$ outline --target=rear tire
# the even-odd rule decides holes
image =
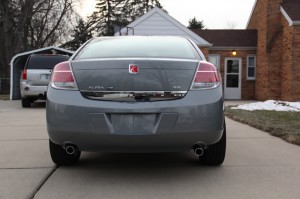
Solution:
[[[22,106],[23,108],[27,108],[31,106],[31,101],[32,103],[31,99],[27,98],[22,98]]]
[[[200,162],[205,165],[209,165],[216,166],[220,165],[224,162],[226,151],[226,125],[224,120],[224,129],[223,134],[220,140],[216,143],[212,145],[208,146],[209,147],[205,150],[203,155],[199,157]]]
[[[79,160],[81,153],[81,151],[77,151],[73,154],[71,155],[66,153],[66,152],[61,146],[54,143],[50,140],[49,139],[49,144],[50,152],[52,160],[55,164],[59,166],[66,165],[72,165],[76,164]]]

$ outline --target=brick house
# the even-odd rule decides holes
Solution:
[[[230,73],[229,77],[226,72],[226,65],[228,61],[225,57],[231,57],[229,51],[234,48],[237,53],[236,57],[242,60],[241,83],[241,99],[255,99],[259,100],[276,99],[294,101],[300,101],[300,0],[257,0],[254,6],[247,25],[247,30],[193,30],[197,34],[214,45],[203,51],[208,53],[208,59],[213,62],[216,58],[209,59],[211,54],[220,57],[220,68],[224,78],[224,86],[225,98],[230,98],[231,93],[225,92],[228,86],[226,80],[228,78],[236,81],[235,86],[237,86],[237,81]],[[253,59],[256,60],[256,64],[252,65]],[[253,72],[254,70],[254,76],[251,76]]]
[[[257,30],[192,30],[204,39],[212,44],[212,46],[206,47],[200,47],[202,51],[205,55],[207,59],[219,68],[223,79],[224,93],[225,99],[255,99],[255,80],[257,37]]]
[[[258,29],[257,56],[257,62],[255,88],[255,96],[257,100],[273,99],[277,99],[293,101],[300,101],[300,0],[257,0],[254,7],[248,23],[247,29]]]
[[[223,78],[224,94],[225,99],[253,99],[262,100],[273,99],[295,101],[300,101],[300,0],[257,0],[254,6],[248,22],[247,29],[243,30],[190,30],[166,13],[157,8],[153,9],[124,28],[116,32],[115,35],[174,35],[188,37],[194,41],[201,49],[208,60],[216,65],[220,70]]]

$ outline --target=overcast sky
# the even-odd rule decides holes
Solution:
[[[246,26],[254,4],[256,0],[160,0],[161,3],[171,16],[176,19],[184,25],[188,26],[188,21],[195,16],[199,20],[203,20],[205,27],[211,29],[221,29],[228,28],[234,25],[236,29],[244,29]]]
[[[246,26],[254,4],[256,0],[160,0],[161,3],[171,16],[180,22],[187,27],[189,19],[195,17],[199,20],[203,20],[205,26],[209,29],[222,29],[227,28],[244,29]],[[95,0],[85,0],[81,7],[82,7],[81,12],[86,13],[91,12],[94,8],[95,4]]]

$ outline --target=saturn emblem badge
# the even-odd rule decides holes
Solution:
[[[139,66],[135,64],[129,64],[129,73],[132,74],[137,74],[139,71]]]

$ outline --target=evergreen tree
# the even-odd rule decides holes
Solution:
[[[158,0],[143,0],[145,1],[137,0],[97,0],[96,10],[89,18],[89,20],[94,21],[95,25],[96,35],[99,36],[103,35],[106,36],[110,36],[114,35],[114,26],[124,27],[128,24],[144,14],[156,6],[162,8],[162,7]]]
[[[195,18],[197,17],[195,17],[191,19],[190,18],[188,28],[191,29],[204,29],[205,27],[204,22],[203,24],[203,20],[200,21]]]
[[[89,39],[93,36],[113,36],[115,32],[114,29],[116,27],[120,28],[124,27],[137,18],[148,12],[148,11],[156,6],[160,8],[166,12],[162,7],[158,0],[102,0],[97,0],[96,8],[93,14],[87,18],[86,22],[82,20],[78,20],[78,24],[74,30],[73,39],[59,46],[73,50],[77,49],[80,45]]]
[[[118,6],[123,2],[120,0],[98,0],[96,6],[96,10],[89,18],[89,20],[93,21],[95,24],[95,26],[97,33],[98,36],[105,35],[103,36],[113,35],[113,28],[114,12],[116,12],[119,8]]]
[[[74,28],[72,36],[74,39],[68,42],[67,42],[60,46],[66,48],[70,50],[77,50],[81,45],[87,41],[92,38],[92,31],[89,26],[89,23],[84,21],[82,18],[80,18],[77,23],[76,27]]]
[[[153,8],[156,7],[158,7],[162,9],[162,7],[159,1],[160,0],[143,0],[145,1],[137,0],[128,0],[124,5],[124,6],[120,14],[120,19],[118,19],[122,22],[126,21],[127,23],[126,25],[131,22],[135,20],[137,18],[143,15]]]

